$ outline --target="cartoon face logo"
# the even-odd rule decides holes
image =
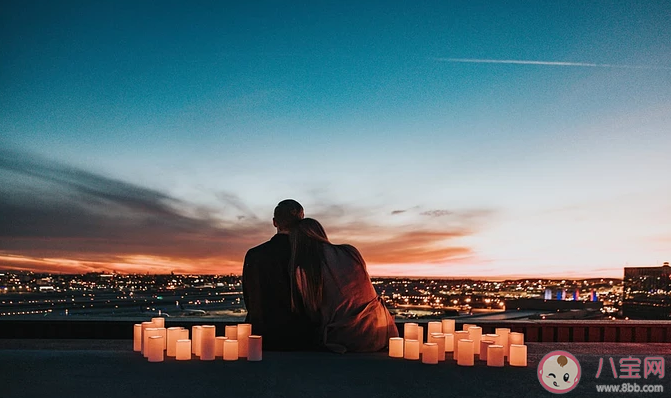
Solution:
[[[579,362],[575,356],[568,352],[564,351],[554,351],[545,355],[538,365],[538,378],[541,385],[547,390],[553,393],[560,394],[566,393],[574,389],[577,385],[581,376],[581,368]]]

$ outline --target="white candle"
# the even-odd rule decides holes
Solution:
[[[454,333],[455,329],[455,320],[453,319],[443,319],[441,320],[442,326],[442,333],[446,334],[449,333]]]
[[[405,323],[404,326],[404,335],[403,337],[407,340],[418,340],[418,324],[416,323]]]
[[[462,330],[467,331],[468,331],[470,327],[474,327],[478,325],[472,324],[463,324]]]
[[[163,351],[164,344],[163,339],[164,341],[164,336],[150,336],[148,340],[148,362],[164,362],[164,349]]]
[[[474,366],[474,341],[467,339],[461,339],[458,343],[458,355],[457,364],[461,366]]]
[[[504,367],[504,347],[501,345],[489,345],[487,349],[487,366],[494,367]]]
[[[453,355],[453,359],[457,360],[458,358],[458,352],[459,348],[458,341],[462,339],[468,339],[468,332],[466,331],[455,331],[454,336],[454,342],[453,349],[454,353]]]
[[[201,342],[201,352],[200,359],[207,361],[215,359],[215,343],[216,331],[215,326],[211,325],[203,325],[201,329],[200,344]]]
[[[144,339],[145,332],[147,328],[153,328],[154,326],[153,322],[141,322],[142,328],[141,342],[142,340],[141,348],[141,352],[144,356],[144,351],[145,337]]]
[[[426,343],[423,345],[422,356],[422,363],[429,364],[438,364],[438,345],[435,343]]]
[[[513,344],[522,345],[524,344],[524,335],[523,333],[515,332],[511,332],[509,335],[509,344]]]
[[[237,332],[237,336],[239,353],[239,357],[248,357],[248,338],[251,334],[252,330],[251,329],[251,324],[245,323],[243,324],[238,324]]]
[[[180,331],[184,329],[180,327],[171,327],[167,329],[167,345],[166,349],[167,349],[166,355],[170,357],[176,357],[176,341],[179,339]]]
[[[500,343],[501,341],[501,344],[504,348],[504,356],[507,357],[509,352],[509,348],[508,337],[510,332],[510,328],[496,328],[495,330],[495,334],[498,334],[501,338]]]
[[[161,317],[154,317],[156,318],[152,318],[151,321],[155,326],[157,328],[164,328],[165,326],[165,319]]]
[[[142,348],[142,324],[135,324],[134,327],[133,349],[136,352],[141,352]]]
[[[201,346],[200,341],[202,327],[201,325],[197,325],[192,327],[192,333],[191,331],[192,339],[192,353],[198,356],[200,356],[201,351],[200,350]]]
[[[226,326],[225,327],[225,337],[227,337],[229,341],[230,340],[237,340],[237,325],[228,325]]]
[[[419,360],[420,357],[419,352],[419,340],[413,340],[405,339],[404,344],[405,344],[404,349],[404,358],[410,360]]]
[[[510,354],[509,361],[511,366],[527,367],[527,346],[522,344],[523,345],[517,344],[510,344]]]
[[[215,339],[215,356],[218,357],[223,357],[224,343],[228,338],[223,336],[217,336]]]
[[[143,342],[143,348],[144,346],[143,356],[148,359],[148,343],[149,337],[154,336],[159,336],[158,328],[146,328],[144,329]]]
[[[233,340],[227,339],[224,343],[224,347],[223,360],[228,361],[233,361],[238,360],[238,355],[239,349],[237,340]]]
[[[496,334],[485,334],[484,336],[483,334],[483,339],[486,340],[494,341],[494,344],[497,345],[502,345],[502,343],[501,336],[500,336]]]
[[[453,352],[454,350],[454,334],[452,333],[446,333],[445,335],[444,333],[445,339],[445,351],[448,352]]]
[[[427,336],[429,336],[433,333],[442,333],[442,326],[441,322],[433,321],[428,323],[427,334]]]
[[[480,345],[480,350],[479,359],[483,361],[487,361],[487,355],[488,347],[489,345],[493,345],[496,343],[492,340],[481,340]]]
[[[469,339],[474,341],[474,353],[477,355],[481,354],[480,353],[480,343],[482,335],[482,328],[477,326],[472,326],[468,328],[469,335]]]
[[[191,343],[191,339],[180,339],[176,341],[176,360],[190,360],[192,356]]]
[[[157,327],[159,335],[163,337],[163,341],[164,345],[163,349],[165,350],[167,347],[167,333],[166,328],[162,327],[158,328]]]
[[[445,335],[442,333],[431,333],[429,336],[428,341],[429,343],[433,343],[437,344],[438,348],[438,352],[437,353],[439,362],[440,361],[445,361]]]
[[[399,337],[393,337],[389,339],[389,356],[395,358],[403,358],[404,351],[403,353],[403,351],[404,339]]]
[[[422,326],[418,326],[418,334],[419,348],[420,353],[422,353],[424,341],[424,327]]]
[[[247,361],[262,361],[262,336],[256,335],[250,335],[248,338],[248,352]]]

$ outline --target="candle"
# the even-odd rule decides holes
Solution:
[[[136,352],[141,352],[142,348],[142,324],[135,324],[134,327],[133,349]]]
[[[201,346],[200,341],[202,326],[198,325],[192,327],[192,334],[191,332],[192,338],[192,353],[198,356],[200,356],[201,352],[200,350]]]
[[[149,337],[154,336],[159,336],[158,328],[145,328],[144,330],[143,341],[144,350],[143,355],[146,358],[148,358],[148,343]]]
[[[468,328],[469,334],[469,339],[474,341],[474,353],[477,355],[481,354],[480,353],[480,343],[482,335],[482,328],[478,326],[472,326]]]
[[[247,361],[262,361],[262,336],[256,335],[250,335],[248,338],[248,352]]]
[[[501,345],[489,345],[487,349],[487,366],[494,367],[504,367],[504,347]]]
[[[445,335],[444,333],[445,339],[445,351],[448,352],[453,352],[454,350],[454,334],[452,333],[446,333]]]
[[[416,323],[405,323],[404,326],[404,335],[403,337],[407,340],[418,340],[418,324]]]
[[[144,356],[144,349],[145,337],[144,339],[145,332],[147,328],[153,328],[154,326],[153,322],[143,322],[141,323],[142,327],[142,331],[141,340],[142,341],[141,348],[141,352]]]
[[[487,361],[487,354],[488,346],[493,344],[494,346],[495,342],[491,340],[481,340],[480,345],[480,350],[479,359],[483,361]]]
[[[208,361],[215,359],[215,343],[216,331],[215,326],[211,325],[203,325],[201,329],[200,343],[201,345],[201,352],[200,359]]]
[[[527,367],[527,346],[522,344],[510,344],[510,352],[509,361],[511,366]]]
[[[167,345],[166,349],[167,349],[166,355],[170,357],[176,357],[176,341],[178,340],[181,330],[184,330],[180,327],[171,327],[167,329],[166,337],[167,341]]]
[[[217,336],[215,339],[215,356],[218,357],[223,357],[224,343],[228,338],[223,336]]]
[[[504,356],[508,357],[509,350],[509,346],[508,337],[510,332],[510,328],[496,328],[495,330],[495,334],[498,334],[501,338],[500,343],[501,341],[501,344],[504,348]]]
[[[418,326],[418,336],[417,340],[419,341],[419,349],[420,353],[422,353],[424,341],[424,327],[422,326]]]
[[[189,330],[187,329],[182,328],[182,330],[178,332],[178,336],[177,340],[184,340],[189,339]],[[191,350],[191,347],[190,348]]]
[[[167,335],[166,328],[162,327],[156,329],[158,329],[158,334],[163,337],[163,341],[164,345],[163,349],[164,351],[167,347]]]
[[[232,340],[228,339],[224,342],[224,346],[223,361],[234,361],[238,359],[238,355],[239,351],[238,342],[237,340]]]
[[[446,334],[449,333],[454,333],[455,329],[455,320],[453,319],[443,319],[441,320],[442,326],[442,333]]]
[[[501,336],[500,336],[496,334],[485,334],[484,336],[483,334],[483,339],[486,340],[494,341],[494,344],[497,345],[502,345],[502,343]]]
[[[251,324],[245,323],[243,324],[238,324],[237,332],[237,336],[239,353],[239,357],[248,357],[248,338],[251,334]]]
[[[178,339],[176,342],[176,360],[190,360],[192,356],[191,343],[191,339]]]
[[[468,339],[468,332],[466,331],[455,331],[454,336],[454,342],[453,349],[454,353],[453,355],[453,359],[457,360],[458,358],[458,352],[459,348],[460,348],[458,344],[459,340],[464,339]]]
[[[156,318],[152,318],[151,321],[155,326],[157,328],[164,328],[165,326],[165,319],[161,317],[154,317]]]
[[[225,337],[227,337],[229,341],[230,340],[237,340],[237,325],[228,325],[226,326],[225,327]]]
[[[419,360],[420,357],[419,352],[419,340],[412,340],[406,339],[404,342],[405,345],[404,350],[404,358],[410,360]]]
[[[445,361],[445,335],[442,333],[431,333],[429,336],[428,341],[429,343],[433,343],[437,344],[438,348],[437,354],[438,356],[438,360],[441,361]]]
[[[164,337],[159,335],[160,336],[150,336],[148,340],[148,362],[164,362],[164,349],[163,351],[164,343]]]
[[[389,339],[389,356],[395,358],[403,358],[404,353],[403,351],[404,339],[399,337],[393,337]]]
[[[429,364],[438,364],[438,345],[435,343],[424,343],[422,352],[422,363]]]
[[[523,333],[515,332],[511,332],[509,335],[509,344],[513,344],[522,345],[524,344],[524,335]]]
[[[470,327],[474,327],[478,325],[472,324],[463,324],[463,326],[462,330],[467,331],[468,331]]]
[[[442,326],[441,322],[434,321],[428,323],[427,336],[429,336],[433,333],[442,333]]]
[[[465,339],[460,339],[458,342],[458,355],[457,364],[461,366],[474,366],[474,344],[473,340]]]

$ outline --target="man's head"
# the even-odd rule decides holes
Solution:
[[[302,206],[296,201],[292,199],[287,199],[278,203],[274,211],[273,224],[280,233],[287,233],[290,229],[290,228],[304,217],[304,211]]]

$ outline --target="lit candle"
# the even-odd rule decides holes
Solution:
[[[407,340],[418,340],[418,324],[416,323],[405,323],[404,326],[404,335],[403,337]]]
[[[467,339],[460,339],[458,342],[458,355],[457,364],[461,366],[474,366],[474,341]]]
[[[238,342],[237,340],[232,340],[228,339],[224,342],[224,346],[223,361],[233,361],[238,360],[238,355],[239,351]]]
[[[148,359],[148,345],[149,337],[154,336],[159,336],[158,328],[144,328],[143,342],[144,340],[143,345],[144,349],[143,356]]]
[[[442,326],[442,333],[446,334],[449,333],[454,333],[455,329],[455,320],[453,319],[443,319],[441,320]]]
[[[201,352],[200,350],[201,346],[200,341],[202,326],[198,325],[192,327],[192,334],[191,332],[192,338],[192,353],[198,356],[200,356]]]
[[[448,352],[453,352],[454,350],[454,334],[452,333],[446,333],[445,335],[444,333],[445,339],[445,351]]]
[[[481,354],[480,353],[480,343],[482,335],[482,328],[478,326],[472,326],[468,328],[469,335],[469,339],[474,341],[474,353],[477,355]]]
[[[215,359],[215,343],[216,331],[215,326],[211,325],[203,325],[201,329],[200,343],[201,345],[201,352],[200,359],[208,361]]]
[[[190,360],[192,356],[191,343],[191,339],[180,339],[176,341],[176,360]]]
[[[483,334],[483,339],[486,340],[494,341],[494,344],[497,345],[502,345],[502,343],[501,336],[500,336],[496,334],[485,334],[484,336]]]
[[[509,352],[509,344],[508,339],[510,331],[510,329],[508,328],[496,328],[495,330],[495,334],[498,334],[501,338],[501,344],[504,348],[504,356],[507,357]]]
[[[487,349],[487,366],[494,367],[504,367],[504,347],[501,345],[489,345]]]
[[[429,364],[438,364],[438,345],[435,343],[426,343],[423,345],[422,356],[422,363]]]
[[[225,337],[227,337],[229,341],[230,340],[237,340],[237,325],[228,325],[226,326],[225,327]]]
[[[142,340],[141,348],[141,352],[144,356],[145,332],[148,327],[149,328],[153,328],[154,326],[153,322],[141,322],[142,328],[141,342]]]
[[[248,338],[248,352],[247,361],[262,361],[262,336],[256,335],[250,335]]]
[[[522,345],[524,344],[524,335],[523,333],[515,332],[511,332],[509,335],[509,344],[513,344]]]
[[[453,349],[454,353],[453,355],[453,359],[457,360],[458,358],[458,352],[459,348],[460,348],[458,344],[459,340],[464,339],[468,339],[468,331],[462,331],[464,330],[460,331],[455,331],[454,336],[454,342]]]
[[[182,340],[189,339],[189,330],[187,329],[182,328],[182,329],[179,333],[178,331],[178,336],[177,340]],[[191,347],[190,348],[191,350]]]
[[[472,324],[463,324],[462,330],[467,331],[468,331],[470,327],[474,327],[478,325]]]
[[[167,347],[167,333],[166,328],[162,327],[158,328],[157,327],[159,335],[163,337],[163,341],[164,345],[163,349],[165,350]]]
[[[239,353],[239,357],[248,357],[248,338],[251,334],[251,324],[247,323],[238,324],[237,332],[237,336]]]
[[[176,342],[180,336],[180,331],[184,329],[180,327],[171,327],[167,329],[166,339],[167,337],[167,350],[166,355],[170,357],[176,357]]]
[[[224,343],[228,338],[223,336],[217,336],[215,339],[215,356],[218,357],[223,357]]]
[[[142,348],[142,324],[135,324],[134,327],[133,349],[136,352],[141,352]]]
[[[480,344],[480,348],[479,359],[483,361],[487,361],[487,353],[488,347],[489,345],[493,345],[496,343],[492,340],[481,340]]]
[[[510,354],[509,361],[511,366],[526,367],[527,365],[527,346],[522,344],[523,345],[517,344],[510,344]]]
[[[441,322],[433,321],[428,323],[427,336],[429,336],[433,333],[442,333],[442,326]]]
[[[438,360],[441,361],[445,361],[445,335],[442,333],[431,333],[428,338],[428,342],[437,344],[438,348],[437,354],[438,356]]]
[[[152,318],[151,321],[155,326],[157,328],[164,328],[165,326],[165,319],[161,317],[154,317],[156,318]]]
[[[418,334],[419,348],[420,353],[422,353],[424,341],[424,327],[422,326],[418,326]]]
[[[419,340],[411,340],[405,339],[404,344],[405,344],[404,351],[404,358],[410,360],[419,360],[420,357],[419,352]]]
[[[159,335],[160,336],[150,336],[148,340],[148,362],[164,362],[164,349],[163,351],[164,343],[164,337]]]
[[[395,358],[403,358],[403,351],[404,339],[400,337],[393,337],[389,339],[389,356]]]

